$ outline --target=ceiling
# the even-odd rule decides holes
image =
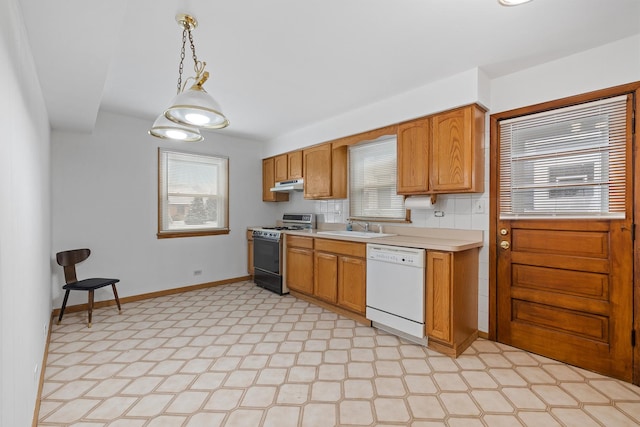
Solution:
[[[521,6],[503,7],[495,0],[111,0],[103,2],[79,0],[20,0],[29,39],[53,130],[92,132],[99,110],[118,112],[148,120],[150,125],[169,104],[176,92],[182,31],[175,20],[176,13],[190,13],[200,23],[193,33],[198,60],[205,61],[211,77],[204,87],[220,104],[231,125],[219,133],[267,141],[289,132],[479,66],[490,79],[640,33],[640,0],[536,0]],[[194,75],[188,47],[184,78]]]

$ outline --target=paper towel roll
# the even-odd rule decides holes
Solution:
[[[405,208],[415,210],[433,210],[434,206],[431,202],[431,196],[421,196],[415,197],[409,197],[405,199]]]

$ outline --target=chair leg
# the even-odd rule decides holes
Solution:
[[[94,291],[93,289],[88,291],[88,328],[91,328],[92,324],[92,315],[94,300]]]
[[[58,324],[60,324],[65,310],[69,295],[70,291],[68,290],[66,290],[62,306],[60,311],[59,316],[57,323]]]
[[[121,312],[121,307],[115,284],[111,284],[117,306],[119,311],[119,315]]]

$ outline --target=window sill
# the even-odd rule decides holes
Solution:
[[[218,229],[214,230],[205,230],[183,231],[177,231],[157,232],[157,238],[160,239],[171,238],[190,237],[194,237],[216,235],[228,234],[230,233],[229,229]]]

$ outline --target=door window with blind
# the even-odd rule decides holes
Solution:
[[[500,219],[529,218],[572,218],[591,217],[624,218],[626,186],[625,176],[627,135],[626,130],[627,96],[620,96],[607,99],[501,121],[499,125],[500,137]]]
[[[349,185],[350,217],[355,219],[370,220],[406,220],[406,211],[404,207],[404,197],[397,194],[396,186],[397,176],[397,162],[396,135],[382,137],[374,141],[361,143],[349,147]]]
[[[217,156],[172,151],[160,148],[159,152],[158,184],[159,188],[158,197],[158,238],[195,236],[228,233],[228,158]]]

